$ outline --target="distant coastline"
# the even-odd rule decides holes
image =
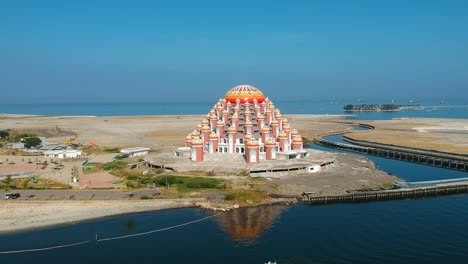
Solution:
[[[403,109],[416,109],[420,107],[420,105],[410,105],[388,104],[363,104],[355,105],[349,104],[343,107],[343,111],[348,112],[382,112],[399,111]]]

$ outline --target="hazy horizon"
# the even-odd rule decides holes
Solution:
[[[230,2],[208,1],[185,2],[171,1],[98,1],[13,1],[0,3],[0,58],[0,103],[113,102],[172,102],[179,101],[212,102],[223,96],[226,91],[239,84],[249,84],[257,87],[276,101],[307,100],[333,100],[354,102],[358,99],[371,103],[395,100],[405,103],[409,100],[437,102],[441,100],[462,102],[468,100],[468,30],[467,2],[434,0],[422,1],[368,1],[242,1]]]

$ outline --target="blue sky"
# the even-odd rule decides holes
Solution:
[[[235,85],[247,83],[258,87],[275,100],[315,99],[322,100],[342,99],[391,100],[468,100],[468,1],[434,0],[393,0],[258,1],[46,1],[0,1],[0,102],[146,101],[212,101],[224,95],[225,91]]]

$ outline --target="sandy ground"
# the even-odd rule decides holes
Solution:
[[[82,142],[86,144],[93,140],[98,146],[122,148],[140,146],[149,147],[157,152],[164,153],[171,152],[176,148],[184,145],[185,136],[192,131],[205,115],[157,116],[93,117],[89,116],[66,117],[56,116],[22,116],[0,115],[0,129],[54,129],[58,127],[62,130],[75,132],[78,136],[74,142]],[[120,200],[104,201],[0,201],[0,231],[9,231],[72,222],[118,214],[190,206],[194,205],[193,200],[158,200],[145,201]],[[355,155],[338,155],[336,165],[323,172],[300,176],[272,180],[281,186],[279,190],[281,194],[297,196],[303,191],[311,191],[320,194],[334,194],[365,187],[379,186],[397,179],[377,170],[372,163]],[[316,135],[348,129],[354,125],[352,121],[342,120],[343,116],[315,115],[286,115],[291,125],[299,131],[303,137],[313,139]],[[60,181],[69,181],[70,171],[73,164],[69,163],[61,172],[52,172],[45,176]],[[106,155],[93,156],[91,160],[105,162],[111,159],[116,154],[104,154]],[[65,142],[69,137],[56,137],[49,140],[59,142]]]
[[[335,164],[331,165],[327,168],[319,172],[306,175],[289,176],[285,178],[276,178],[272,181],[278,184],[278,188],[271,191],[272,193],[289,196],[295,196],[299,195],[303,192],[310,192],[317,196],[328,195],[340,195],[358,191],[364,189],[373,188],[378,189],[390,186],[394,181],[403,181],[399,178],[378,170],[373,162],[362,156],[345,154],[335,154]]]
[[[189,207],[194,206],[199,199],[168,199],[166,200],[158,199],[156,200],[135,200],[121,201],[117,200],[109,201],[0,201],[0,232],[5,232],[44,227],[52,225],[71,223],[86,220],[121,214],[176,208]]]
[[[116,184],[114,183],[120,180],[122,180],[106,171],[100,171],[102,172],[90,173],[85,173],[80,175],[80,180],[79,185],[80,189],[85,188],[123,188],[124,184],[122,183]]]
[[[464,154],[468,153],[468,119],[444,119],[422,118],[406,118],[404,119],[385,120],[373,121],[365,121],[364,123],[374,125],[377,129],[368,131],[358,131],[347,135],[349,136],[358,139],[381,143],[428,149],[451,152],[460,153]]]
[[[158,151],[171,151],[176,148],[184,145],[185,136],[192,131],[204,119],[203,115],[146,116],[97,117],[87,116],[66,117],[60,116],[30,116],[0,115],[0,130],[5,129],[33,129],[44,128],[54,129],[58,127],[63,130],[74,132],[79,135],[74,142],[79,142],[88,143],[92,141],[101,146],[112,147],[127,147],[142,146],[149,147]],[[344,116],[320,115],[285,115],[289,120],[293,128],[297,128],[305,137],[311,138],[315,135],[330,130],[341,130],[349,127],[349,124],[339,123],[333,122],[339,120]],[[70,137],[50,138],[53,141],[65,143]]]

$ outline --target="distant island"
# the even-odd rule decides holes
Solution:
[[[357,105],[347,104],[349,105],[344,106],[343,110],[346,111],[352,112],[353,111],[398,111],[401,109],[402,105],[396,104],[380,104],[382,105],[376,104],[363,104]]]

